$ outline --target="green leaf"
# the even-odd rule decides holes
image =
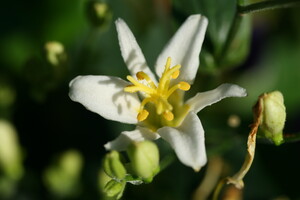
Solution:
[[[233,20],[236,8],[236,1],[234,0],[230,0],[226,1],[222,0],[201,0],[200,3],[201,13],[203,13],[209,20],[209,24],[208,28],[207,33],[212,43],[213,47],[213,52],[217,55],[222,49],[226,41],[227,36],[232,22]]]
[[[236,66],[240,64],[244,61],[247,56],[249,52],[251,36],[251,20],[250,16],[242,16],[244,17],[238,16],[241,18],[237,30],[234,34],[232,40],[228,42],[230,43],[224,45],[224,54],[221,55],[221,60],[219,61],[220,67],[224,68],[228,68]]]

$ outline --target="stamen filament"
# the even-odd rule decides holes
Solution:
[[[145,105],[150,102],[154,100],[151,98],[146,98],[144,99],[143,100],[140,106],[140,110],[143,110]]]
[[[181,68],[181,65],[177,65],[175,66],[168,70],[170,71],[165,71],[162,75],[160,79],[158,87],[158,91],[160,92],[164,91],[164,89],[169,87],[170,79],[171,77],[172,79],[172,74]]]
[[[149,94],[152,94],[156,92],[156,90],[141,83],[136,80],[131,76],[128,75],[127,77],[127,81],[128,80],[136,86],[140,88],[139,92],[140,91],[142,91]]]

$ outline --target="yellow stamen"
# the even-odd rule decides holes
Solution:
[[[127,77],[127,81],[128,80],[132,83],[134,84],[132,85],[130,85],[124,88],[124,91],[129,92],[137,92],[136,89],[137,87],[139,92],[140,91],[147,93],[151,93],[151,94],[156,92],[157,91],[153,88],[147,86],[141,83],[136,80],[131,76],[128,75]]]
[[[166,120],[171,121],[175,118],[174,117],[173,113],[168,110],[164,112],[163,115]]]
[[[190,85],[186,82],[180,82],[170,88],[170,84],[172,84],[171,79],[177,79],[180,73],[181,65],[176,65],[171,68],[171,59],[169,56],[165,65],[165,68],[160,78],[158,85],[156,85],[150,77],[145,73],[141,71],[136,74],[137,79],[135,79],[131,76],[127,76],[127,79],[133,84],[124,88],[124,91],[132,93],[137,92],[142,92],[145,96],[140,106],[138,115],[137,117],[138,121],[143,121],[148,118],[149,113],[144,107],[150,102],[154,104],[156,108],[156,113],[163,116],[167,121],[171,121],[174,119],[174,115],[172,111],[174,107],[169,103],[168,98],[178,89],[185,91],[190,90]],[[142,82],[138,82],[145,79],[144,85]]]

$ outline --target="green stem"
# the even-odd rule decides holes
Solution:
[[[161,160],[160,165],[160,171],[164,170],[166,168],[175,161],[175,156],[172,154],[166,156]]]
[[[223,187],[226,182],[226,179],[223,179],[219,181],[218,185],[217,185],[215,190],[213,194],[212,200],[218,200],[218,199],[220,195],[220,193]]]
[[[295,142],[299,142],[300,140],[300,133],[295,133],[297,134],[284,134],[283,137],[284,137],[284,141],[288,143]]]
[[[239,12],[236,12],[234,18],[233,22],[232,23],[229,31],[228,34],[227,38],[223,47],[219,55],[220,55],[221,59],[220,58],[220,63],[222,63],[222,61],[229,49],[240,27],[241,22],[242,20],[242,16],[237,13]]]
[[[288,8],[294,6],[300,5],[300,1],[298,0],[273,0],[271,1],[265,1],[252,4],[244,6],[238,5],[237,10],[238,14],[241,15],[247,14],[264,11],[276,9],[283,8]]]
[[[240,27],[242,19],[243,19],[243,15],[257,12],[275,9],[282,8],[286,8],[294,6],[300,6],[300,1],[298,0],[273,0],[271,1],[265,1],[252,4],[243,6],[238,4],[237,3],[237,7],[234,18],[229,31],[228,34],[227,38],[223,47],[218,57],[220,58],[218,63],[222,63],[223,58],[226,56],[226,52],[227,52],[235,37]]]

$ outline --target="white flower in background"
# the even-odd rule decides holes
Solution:
[[[158,58],[155,65],[155,70],[159,81],[149,68],[143,54],[132,33],[126,24],[122,19],[117,19],[116,24],[122,56],[132,76],[127,76],[128,82],[116,77],[108,76],[79,76],[70,82],[70,98],[74,101],[81,103],[88,109],[99,114],[106,119],[137,125],[136,130],[122,132],[120,136],[113,141],[107,143],[104,147],[108,150],[125,150],[132,141],[154,140],[161,137],[167,141],[172,146],[181,162],[197,171],[207,162],[204,139],[204,131],[197,113],[205,107],[217,102],[226,97],[241,97],[246,96],[246,90],[236,85],[228,84],[223,84],[211,91],[196,94],[193,98],[184,101],[184,92],[189,90],[190,86],[193,82],[197,72],[199,64],[199,55],[208,23],[207,19],[200,15],[192,15],[186,20],[166,46]]]

